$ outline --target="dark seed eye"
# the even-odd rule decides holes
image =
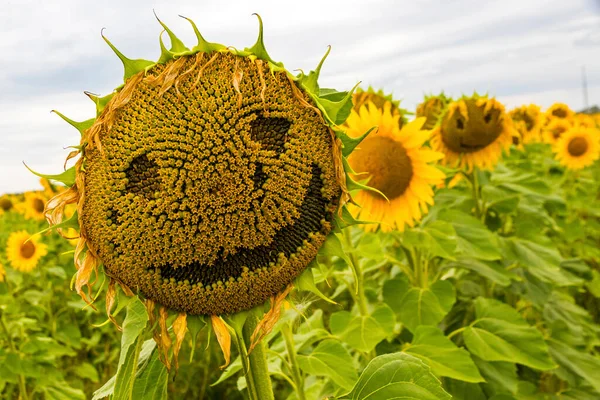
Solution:
[[[457,124],[457,129],[462,129],[460,130],[464,129],[464,124],[462,120],[463,119],[457,119],[456,126]]]
[[[154,161],[148,158],[146,154],[144,154],[133,159],[125,172],[127,180],[126,190],[131,193],[138,194],[148,199],[151,199],[156,191],[160,191],[160,178],[158,172],[158,167]]]
[[[488,113],[484,116],[484,120],[486,123],[490,123],[492,117],[490,113]]]
[[[274,150],[278,154],[284,152],[284,145],[288,139],[288,132],[291,126],[291,122],[285,118],[275,117],[265,117],[260,115],[250,123],[251,128],[251,132],[250,132],[252,140],[261,143],[263,149],[268,150]]]

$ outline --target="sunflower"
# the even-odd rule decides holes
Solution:
[[[400,108],[400,100],[394,100],[391,95],[386,95],[382,90],[374,91],[370,86],[367,91],[364,91],[359,88],[353,96],[353,109],[358,112],[362,106],[370,102],[374,104],[378,108],[382,110],[387,103],[391,103],[391,112],[393,116],[399,115],[398,122],[398,127],[401,129],[408,121],[407,119],[408,111]]]
[[[582,127],[574,127],[565,132],[557,141],[553,148],[556,158],[561,164],[570,169],[576,170],[581,169],[590,165],[600,157],[600,143],[597,132],[593,129]]]
[[[506,113],[503,105],[493,98],[475,96],[465,97],[449,105],[447,110],[443,117],[440,125],[434,129],[430,143],[433,149],[446,154],[441,163],[453,166],[459,166],[470,171],[475,167],[492,170],[499,160],[503,151],[508,152],[514,136],[514,129],[512,121]]]
[[[433,129],[439,121],[446,108],[452,101],[451,97],[447,97],[443,92],[438,95],[434,96],[433,95],[425,97],[424,101],[417,106],[416,113],[416,117],[425,117],[427,121],[423,125],[422,129],[427,130]]]
[[[78,227],[79,238],[74,257],[77,270],[74,287],[84,300],[91,303],[91,275],[100,273],[99,265],[111,279],[106,304],[113,304],[115,284],[133,296],[132,287],[144,299],[151,321],[155,314],[154,304],[160,305],[160,335],[166,335],[167,309],[179,313],[173,327],[180,345],[186,330],[186,315],[210,315],[219,343],[226,332],[219,316],[260,307],[268,300],[287,295],[292,283],[315,257],[335,226],[347,226],[356,222],[344,220],[350,189],[360,187],[345,170],[346,160],[358,142],[333,128],[344,122],[350,109],[353,91],[320,90],[317,81],[325,57],[314,71],[296,76],[271,59],[263,44],[262,21],[259,16],[259,38],[252,47],[241,50],[206,41],[189,18],[199,43],[189,50],[166,25],[159,20],[171,43],[169,51],[160,38],[161,56],[157,62],[127,59],[104,35],[103,38],[125,65],[124,83],[106,97],[90,96],[96,105],[96,117],[79,123],[55,112],[81,133],[80,154],[74,166],[59,175],[35,174],[61,182],[69,188],[47,202],[47,217],[54,228]],[[77,203],[77,213],[65,220],[65,207]],[[260,339],[274,324],[258,324]],[[273,311],[266,316],[274,318],[280,313]],[[282,302],[273,300],[272,307]]]
[[[45,206],[47,199],[42,192],[25,192],[25,201],[22,207],[25,217],[28,219],[44,220],[44,214]]]
[[[541,112],[540,107],[534,104],[524,105],[511,110],[509,114],[513,121],[516,129],[520,135],[522,144],[541,142],[541,131],[544,121],[544,116]]]
[[[568,121],[572,119],[575,113],[569,108],[569,106],[563,103],[555,103],[550,107],[546,110],[545,115],[548,122],[549,122],[555,119],[567,120]]]
[[[7,241],[6,253],[8,260],[14,269],[24,272],[29,272],[35,269],[40,259],[47,254],[47,246],[39,241],[36,237],[33,237],[27,232],[23,230],[11,233]]]
[[[596,129],[599,127],[598,126],[595,119],[590,115],[582,113],[576,113],[573,119],[573,125],[579,127],[587,128],[592,129]]]
[[[543,142],[547,143],[551,145],[555,145],[561,136],[572,127],[572,126],[569,120],[561,119],[553,119],[545,126],[542,132]]]
[[[366,138],[349,158],[349,163],[358,176],[368,179],[368,184],[379,192],[365,190],[359,191],[355,198],[362,208],[353,212],[363,220],[379,222],[382,230],[387,231],[394,229],[403,230],[405,225],[414,226],[433,203],[433,191],[431,186],[443,182],[445,175],[429,163],[441,159],[444,155],[422,146],[429,137],[432,131],[421,130],[426,118],[418,118],[405,126],[400,130],[398,126],[398,114],[394,115],[391,110],[393,106],[389,101],[382,109],[370,102],[361,106],[359,111],[353,109],[346,123],[346,133],[351,137],[358,137],[373,126],[377,126],[377,132]],[[369,229],[376,229],[372,224]]]
[[[1,196],[0,197],[0,214],[7,212],[13,209],[15,205],[14,200],[11,196],[7,195],[3,195]]]

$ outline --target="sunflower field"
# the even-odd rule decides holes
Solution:
[[[407,110],[383,88],[354,88],[344,91],[319,87],[318,77],[329,51],[313,71],[292,73],[270,57],[264,45],[261,17],[257,43],[242,50],[207,41],[192,20],[188,20],[199,42],[188,48],[161,20],[160,60],[129,59],[103,36],[125,67],[123,82],[105,98],[89,94],[96,107],[96,116],[80,123],[55,110],[56,115],[74,128],[73,144],[62,171],[30,171],[41,178],[39,191],[0,194],[0,397],[7,399],[134,399],[193,399],[308,400],[319,399],[596,400],[600,394],[600,114],[576,112],[559,102],[546,109],[532,103],[510,110],[492,96],[473,93],[455,99],[444,93],[426,96],[415,110]]]

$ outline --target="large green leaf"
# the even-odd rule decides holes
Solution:
[[[561,268],[560,266],[562,259],[559,252],[554,248],[519,238],[510,238],[507,242],[511,251],[511,256],[532,274],[542,281],[552,283],[559,286],[579,285],[583,283],[582,279]]]
[[[419,359],[405,353],[399,353],[387,354],[374,358],[366,367],[352,391],[348,395],[343,397],[353,400],[388,400],[392,399],[415,400],[450,400],[451,396],[443,390],[441,383],[432,373],[427,365]]]
[[[475,258],[485,260],[497,260],[502,257],[498,249],[498,242],[496,236],[486,228],[486,226],[477,219],[466,213],[455,210],[444,210],[439,213],[439,219],[449,222],[453,225],[457,236],[457,250],[462,254]]]
[[[337,336],[345,343],[357,350],[364,352],[369,352],[374,349],[376,345],[388,336],[392,335],[395,322],[394,312],[385,304],[380,304],[373,312],[368,315],[362,316],[355,316],[347,311],[342,311],[332,314],[330,320],[330,327],[332,334]]]
[[[309,355],[298,355],[297,360],[300,367],[305,373],[312,375],[329,377],[334,382],[341,387],[347,390],[352,388],[358,377],[353,364],[353,360],[351,356],[341,343],[332,339],[323,340]]]
[[[136,378],[134,384],[131,398],[137,400],[160,400],[167,399],[168,372],[166,366],[160,361],[159,352],[156,348],[153,351],[147,364],[141,372]]]
[[[422,359],[428,364],[436,375],[448,377],[468,382],[482,382],[483,379],[470,356],[469,352],[456,346],[451,340],[447,338],[439,328],[430,326],[419,326],[414,332],[413,341],[404,351]]]
[[[451,260],[455,259],[454,254],[457,244],[456,232],[452,224],[441,220],[437,220],[427,224],[422,227],[418,227],[407,229],[402,236],[402,242],[404,246],[427,250],[431,255]]]
[[[596,391],[600,392],[600,359],[585,352],[579,351],[559,341],[553,339],[549,339],[548,343],[551,355],[560,365],[562,367],[581,377],[592,386],[593,386]]]
[[[466,256],[461,256],[454,262],[445,264],[444,267],[449,268],[453,267],[467,269],[475,272],[500,286],[505,287],[509,286],[512,280],[520,280],[519,276],[505,269],[497,262],[491,261],[479,260]]]
[[[383,296],[384,300],[392,309],[397,314],[398,320],[402,323],[413,333],[419,325],[437,325],[451,309],[456,299],[456,295],[454,287],[449,281],[438,281],[426,288],[411,286],[406,278],[402,277],[386,281],[383,288]]]
[[[478,298],[475,302],[475,308],[476,320],[466,327],[463,333],[465,343],[470,352],[487,361],[505,361],[517,363],[541,370],[548,370],[556,367],[548,353],[548,349],[540,332],[534,327],[529,326],[516,310],[509,306],[494,299]]]

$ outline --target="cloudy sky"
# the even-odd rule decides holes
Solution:
[[[509,107],[532,102],[546,107],[559,100],[577,110],[582,108],[581,67],[586,67],[590,104],[600,104],[600,0],[509,0],[484,2],[480,0],[342,0],[305,0],[301,2],[229,0],[161,1],[4,0],[0,9],[0,153],[0,193],[37,189],[39,181],[23,167],[23,160],[35,170],[50,173],[59,173],[69,145],[79,144],[79,133],[49,111],[55,109],[78,121],[93,117],[93,103],[83,94],[84,90],[103,95],[109,93],[122,79],[122,65],[100,37],[100,29],[106,28],[105,35],[130,58],[158,59],[158,38],[161,28],[152,14],[152,10],[191,47],[195,44],[195,37],[188,23],[177,15],[192,17],[208,40],[243,48],[255,43],[258,21],[250,14],[259,12],[265,24],[265,42],[272,58],[283,62],[289,70],[314,68],[329,44],[332,51],[322,71],[321,86],[347,90],[359,81],[394,94],[406,109],[413,110],[425,94],[443,91],[455,97],[475,90],[495,95]]]

